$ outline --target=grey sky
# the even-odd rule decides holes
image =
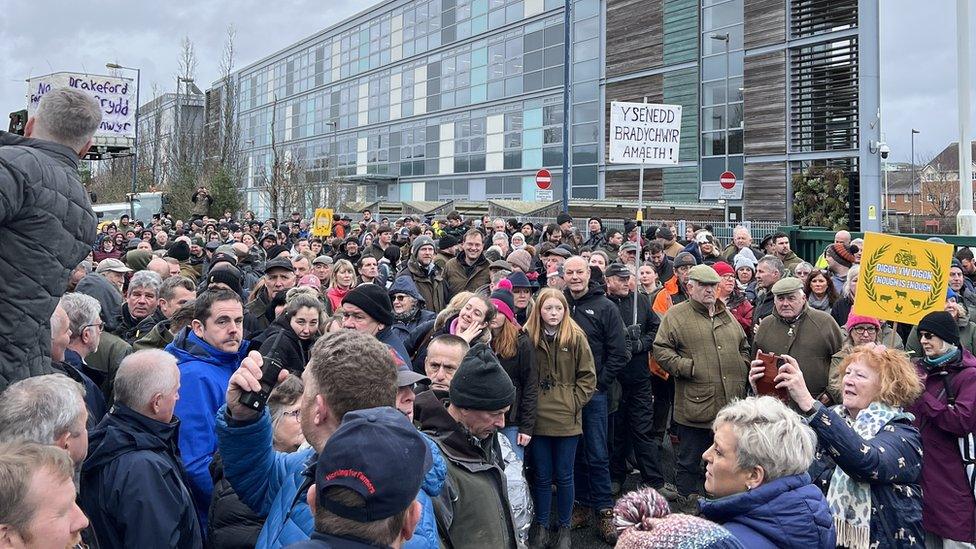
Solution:
[[[224,0],[151,2],[133,1],[0,0],[0,114],[5,128],[7,112],[25,107],[26,77],[60,71],[86,70],[93,73],[105,73],[104,64],[109,61],[142,68],[143,102],[149,97],[154,82],[161,91],[173,91],[181,39],[185,34],[195,43],[198,58],[197,85],[204,90],[215,80],[226,27],[232,23],[237,31],[237,68],[242,67],[378,3],[379,0],[343,0],[335,1],[285,0],[270,3],[253,0]],[[955,27],[955,1],[882,0],[882,68],[884,129],[894,160],[908,161],[911,127],[923,132],[916,137],[916,156],[937,154],[949,142],[957,139]],[[971,33],[976,37],[976,9],[970,20]]]

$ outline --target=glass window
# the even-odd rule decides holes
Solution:
[[[469,156],[469,171],[474,172],[478,172],[485,171],[485,154],[477,154]]]
[[[505,88],[504,81],[497,81],[495,82],[490,82],[488,85],[488,100],[500,99],[505,96]]]
[[[506,22],[510,24],[519,21],[523,18],[524,12],[523,6],[523,2],[520,0],[509,5],[506,9]]]
[[[722,156],[720,157],[703,158],[701,164],[702,181],[717,181],[725,168],[725,158]],[[737,174],[742,174],[743,162],[743,157],[739,155],[729,157],[729,170]]]
[[[539,128],[537,129],[526,129],[523,133],[523,144],[524,148],[534,148],[541,147],[543,142],[543,130]]]
[[[505,96],[511,96],[519,94],[523,92],[522,84],[522,80],[521,75],[513,78],[509,78],[505,80]]]
[[[725,148],[724,131],[717,132],[702,133],[702,149],[701,153],[703,156],[724,155],[725,153]]]
[[[545,35],[545,46],[551,46],[563,43],[564,35],[564,28],[562,24],[561,24],[546,27],[544,31]]]
[[[482,67],[487,65],[488,61],[488,49],[483,47],[475,49],[471,52],[471,63],[472,67]]]
[[[543,149],[543,166],[558,166],[562,164],[562,151],[561,147],[547,147]]]
[[[597,145],[584,145],[582,146],[577,146],[573,147],[573,162],[577,164],[581,164],[596,163],[598,160]]]
[[[571,132],[573,144],[592,143],[597,142],[599,129],[598,124],[594,123],[590,123],[586,124],[582,124],[574,125]]]
[[[563,67],[546,68],[544,72],[544,87],[550,87],[563,85],[564,79],[564,72]]]
[[[546,67],[561,66],[564,60],[564,54],[562,46],[554,46],[545,49],[544,56],[544,64]]]
[[[596,185],[598,181],[598,174],[596,166],[578,166],[572,168],[572,185],[574,189],[578,186],[589,186]]]
[[[524,46],[523,49],[525,52],[529,52],[542,49],[544,46],[544,32],[540,30],[538,31],[529,33],[523,36],[523,42]]]
[[[573,121],[577,123],[594,121],[599,119],[599,104],[596,102],[586,103],[578,104],[573,107]]]
[[[504,162],[503,169],[521,169],[522,163],[521,151],[517,150],[512,151],[504,151]]]
[[[576,21],[574,28],[574,41],[579,42],[587,39],[599,37],[599,17],[595,17],[581,21]],[[741,11],[741,2],[740,4],[740,13]]]
[[[725,49],[725,41],[711,38],[712,35],[729,33],[730,37],[729,49],[732,51],[743,48],[743,25],[740,24],[732,27],[728,27],[715,31],[709,31],[702,34],[702,45],[703,55],[719,53],[724,53]]]
[[[702,60],[702,81],[721,79],[725,77],[726,63],[726,58],[724,54],[707,57]],[[738,76],[742,75],[743,51],[730,52],[728,61],[730,74],[732,76]]]
[[[543,125],[546,126],[558,124],[561,125],[563,121],[563,104],[557,105],[548,105],[543,108]]]
[[[583,61],[595,59],[599,58],[599,39],[592,39],[574,44],[574,61]]]
[[[574,85],[572,89],[573,93],[573,99],[576,101],[585,101],[598,99],[599,93],[599,83],[595,81]]]
[[[528,109],[524,111],[523,120],[524,128],[538,128],[542,126],[543,118],[543,112],[542,108],[537,108],[533,109]]]
[[[709,82],[702,85],[702,106],[719,105],[724,105],[725,87],[725,79],[717,81]],[[730,78],[728,84],[732,102],[742,101],[742,78]],[[578,96],[578,88],[574,90]]]
[[[522,40],[518,39],[511,39],[506,41],[505,48],[505,58],[510,59],[521,56],[523,52],[522,45],[523,47]]]
[[[542,69],[544,65],[543,64],[544,55],[542,51],[536,51],[538,52],[527,53],[524,57],[524,71],[528,72]],[[541,73],[540,75],[540,88],[541,86]]]
[[[488,22],[487,15],[481,15],[474,17],[471,21],[471,35],[477,35],[482,33],[487,30]]]
[[[522,152],[522,165],[529,169],[542,166],[542,148],[538,149],[524,149]]]
[[[743,134],[742,130],[731,130],[729,133],[729,154],[743,154]]]
[[[702,29],[711,30],[742,22],[743,20],[743,4],[742,0],[729,0],[731,1],[707,7],[702,9]]]
[[[573,75],[574,81],[582,81],[598,79],[600,66],[598,60],[595,59],[590,61],[586,61],[578,63],[574,63],[574,68]]]

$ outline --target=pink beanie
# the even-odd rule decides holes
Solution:
[[[878,319],[870,317],[857,315],[851,312],[845,326],[846,331],[849,332],[857,325],[861,325],[866,324],[873,325],[876,329],[880,331],[881,327],[880,321]]]

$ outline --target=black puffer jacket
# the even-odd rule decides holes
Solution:
[[[210,470],[214,483],[212,498],[208,513],[207,536],[207,548],[212,549],[254,549],[265,520],[253,512],[239,497],[224,474],[221,454],[217,452],[210,465]]]
[[[318,337],[313,337],[307,340],[301,340],[290,325],[290,316],[283,314],[251,341],[251,350],[257,350],[264,356],[271,356],[278,359],[284,367],[294,374],[300,376],[307,365],[310,349]]]
[[[0,282],[0,338],[0,392],[10,384],[24,378],[52,372],[50,356],[50,318],[65,290],[70,271],[90,252],[96,236],[96,217],[78,175],[79,158],[70,148],[50,141],[31,139],[0,131]]]
[[[604,391],[609,388],[630,361],[625,335],[624,324],[617,306],[606,297],[601,286],[591,281],[587,293],[577,300],[567,288],[564,293],[570,308],[570,316],[585,332],[593,355],[597,377],[597,390]]]

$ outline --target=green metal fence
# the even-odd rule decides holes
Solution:
[[[813,263],[828,245],[833,243],[835,232],[820,227],[784,226],[779,229],[790,237],[791,249],[800,257]],[[976,237],[972,236],[925,234],[890,233],[896,236],[900,236],[924,240],[931,237],[937,237],[957,247],[963,246],[976,248]],[[863,233],[857,232],[852,232],[852,238],[863,238]]]

